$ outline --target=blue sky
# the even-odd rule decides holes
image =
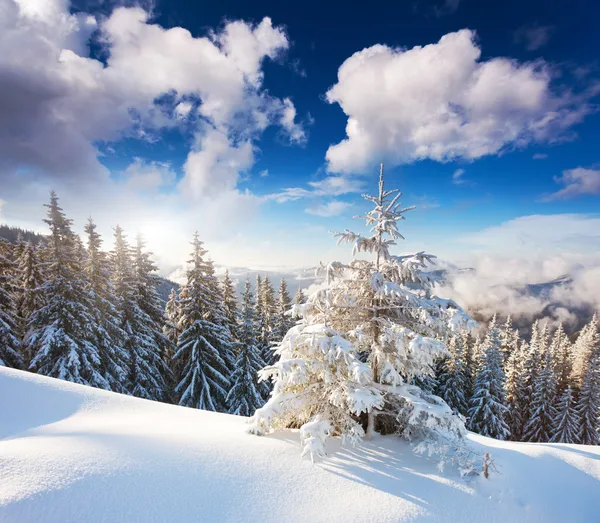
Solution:
[[[165,273],[184,261],[191,232],[198,229],[218,263],[237,267],[304,266],[344,256],[326,232],[355,226],[351,217],[365,209],[359,192],[375,190],[379,161],[386,163],[387,184],[402,189],[405,204],[418,206],[403,225],[407,240],[401,248],[431,251],[462,265],[487,252],[540,257],[562,256],[577,264],[599,249],[600,170],[598,157],[600,72],[597,56],[600,40],[596,27],[600,6],[592,1],[477,2],[469,0],[382,2],[350,9],[347,4],[328,2],[140,2],[0,0],[6,15],[0,25],[0,86],[0,142],[0,220],[39,230],[48,189],[57,188],[65,209],[80,230],[90,214],[107,236],[118,222],[131,234],[144,232]]]

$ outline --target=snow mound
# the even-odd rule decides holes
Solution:
[[[0,367],[0,521],[4,523],[53,522],[142,522],[253,521],[402,522],[406,521],[499,522],[600,522],[600,448],[574,445],[506,443],[470,434],[471,445],[478,453],[491,452],[500,471],[487,480],[481,477],[465,481],[452,469],[438,474],[435,462],[413,454],[411,446],[393,437],[378,437],[358,448],[342,448],[334,441],[328,457],[314,464],[300,458],[299,433],[289,430],[262,438],[246,434],[246,418],[177,407],[120,395]]]

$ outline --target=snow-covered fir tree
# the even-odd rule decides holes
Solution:
[[[13,265],[9,258],[10,245],[0,237],[0,366],[6,366],[18,368],[22,368],[24,364],[24,360],[22,356],[18,332],[17,318],[14,300],[14,292],[15,281]]]
[[[582,379],[581,386],[577,403],[577,413],[580,419],[578,434],[580,443],[588,445],[600,445],[600,355],[597,351],[593,351]]]
[[[95,318],[91,312],[92,305],[87,292],[83,269],[80,264],[79,244],[71,228],[71,220],[67,219],[58,202],[58,197],[52,191],[45,223],[50,227],[50,235],[45,255],[47,261],[46,280],[42,287],[43,296],[45,305],[33,313],[30,318],[26,340],[27,352],[32,355],[30,369],[41,374],[91,386],[108,389],[109,383],[102,374],[101,358],[95,339],[96,327]]]
[[[488,328],[487,334],[482,344],[482,356],[480,360],[480,369],[476,376],[473,396],[470,401],[469,416],[469,428],[477,433],[494,438],[504,440],[509,436],[510,432],[505,420],[506,413],[504,384],[505,378],[502,368],[502,355],[500,351],[501,335],[496,323],[495,316]]]
[[[299,287],[294,297],[293,302],[294,305],[301,305],[305,303],[306,303],[307,299],[305,295],[304,290],[300,287]]]
[[[509,315],[506,320],[501,332],[500,352],[501,352],[503,358],[503,362],[507,361],[511,354],[518,346],[518,337],[515,341],[515,332],[512,326],[512,319],[510,315]]]
[[[233,352],[237,354],[238,350],[239,334],[240,314],[236,297],[234,284],[229,275],[228,269],[226,270],[225,275],[222,281],[222,291],[225,314],[231,335]]]
[[[277,342],[281,341],[287,332],[296,322],[291,316],[292,303],[287,286],[287,281],[283,278],[281,278],[278,290],[276,304],[276,308],[273,331],[273,340]]]
[[[544,347],[545,353],[543,359],[543,367],[539,369],[533,385],[533,391],[529,413],[529,417],[524,427],[523,440],[531,442],[548,442],[552,436],[554,421],[556,414],[555,404],[557,389],[557,383],[553,369],[551,353],[549,347]]]
[[[162,357],[160,348],[156,345],[156,322],[139,305],[141,300],[138,294],[139,282],[134,271],[131,248],[128,243],[121,228],[116,226],[114,236],[114,248],[111,253],[112,279],[115,298],[115,303],[120,319],[120,327],[125,333],[125,338],[123,346],[128,357],[128,378],[126,386],[128,393],[143,398],[155,400],[164,400],[167,396],[167,383],[165,379],[169,371]]]
[[[177,344],[178,337],[180,333],[177,326],[179,321],[180,311],[179,302],[179,298],[175,289],[173,287],[170,292],[169,297],[165,306],[165,324],[163,328],[163,333],[170,342],[173,347]],[[171,353],[170,357],[172,357]]]
[[[152,332],[152,336],[162,358],[167,361],[168,355],[173,353],[174,348],[163,332],[163,326],[165,322],[164,311],[156,289],[157,285],[157,280],[154,274],[158,269],[152,258],[152,253],[145,250],[145,242],[142,236],[138,234],[136,240],[136,246],[133,254],[134,286],[136,299],[139,307],[147,316],[152,321],[148,323],[147,329]]]
[[[525,372],[524,361],[529,349],[528,345],[524,340],[510,355],[505,365],[505,389],[506,393],[505,402],[507,409],[505,418],[510,432],[510,436],[513,441],[521,441],[523,429],[525,423],[527,419],[529,408],[525,403],[526,393]]]
[[[187,280],[180,297],[180,317],[178,327],[181,331],[174,359],[179,360],[182,368],[180,380],[175,390],[179,405],[214,411],[227,411],[226,400],[230,385],[230,372],[233,367],[232,340],[223,303],[223,299],[211,260],[204,259],[207,253],[195,232],[192,243],[193,248],[186,275]]]
[[[557,391],[563,391],[569,385],[572,373],[572,366],[571,345],[562,325],[560,323],[553,336],[550,346],[550,351],[552,362],[552,366],[557,382]]]
[[[126,337],[126,333],[121,327],[120,317],[114,301],[113,287],[111,282],[110,263],[106,253],[102,251],[102,240],[93,221],[90,217],[84,229],[87,235],[87,255],[83,265],[86,278],[86,290],[91,306],[91,313],[94,317],[93,332],[93,340],[98,350],[100,358],[100,371],[108,383],[111,390],[119,392],[127,392],[126,388],[128,373],[128,356],[125,351],[124,344]]]
[[[42,264],[38,254],[38,249],[32,242],[25,242],[21,250],[20,255],[16,261],[17,265],[15,280],[15,308],[19,327],[18,331],[20,339],[26,338],[27,327],[30,318],[34,311],[40,309],[43,305],[42,287],[44,280]],[[23,354],[26,362],[30,361],[31,355],[27,354]]]
[[[257,279],[257,306],[259,317],[259,341],[261,348],[261,355],[266,364],[270,364],[274,362],[275,353],[271,350],[275,340],[275,335],[274,331],[277,317],[277,309],[274,290],[269,278],[266,276],[261,281],[259,287]]]
[[[467,416],[469,395],[469,376],[467,371],[464,350],[464,336],[460,333],[455,333],[450,337],[448,345],[450,356],[444,359],[444,363],[441,374],[438,378],[439,384],[439,394],[450,407],[453,411],[457,412],[466,417]]]
[[[257,338],[257,323],[255,305],[250,280],[247,278],[241,304],[238,351],[235,366],[231,380],[232,385],[227,397],[227,402],[229,406],[229,413],[248,417],[264,404],[264,387],[258,383],[258,372],[264,365],[261,356]]]
[[[256,412],[251,421],[251,431],[260,434],[272,429],[293,426],[299,427],[305,454],[321,455],[325,452],[324,443],[327,436],[338,435],[355,442],[386,426],[406,438],[443,438],[445,442],[460,440],[465,430],[461,421],[440,398],[426,394],[419,388],[409,384],[413,379],[433,373],[434,359],[447,353],[443,340],[454,330],[464,328],[471,321],[454,302],[437,298],[431,294],[432,275],[424,270],[433,257],[423,253],[406,256],[391,255],[390,249],[401,237],[396,224],[407,210],[399,207],[397,191],[385,191],[382,165],[378,196],[365,196],[375,207],[364,217],[371,228],[369,237],[348,231],[338,234],[339,241],[353,244],[354,252],[374,255],[374,260],[356,259],[349,264],[334,262],[322,267],[328,286],[312,294],[306,304],[295,306],[303,320],[290,330],[276,349],[279,361],[261,371],[261,378],[274,380],[274,390],[267,404]]]
[[[579,427],[580,429],[580,419],[576,407],[576,398],[570,386],[567,386],[559,396],[556,407],[556,413],[553,422],[552,436],[549,442],[558,443],[562,443],[575,444],[580,442]]]
[[[600,346],[600,337],[598,331],[598,317],[595,313],[592,320],[580,331],[572,348],[572,360],[573,364],[572,371],[572,381],[576,387],[582,387],[584,376],[589,365],[589,362],[595,347]]]
[[[540,368],[542,368],[542,354],[544,354],[544,339],[542,331],[539,325],[539,321],[536,320],[532,327],[531,339],[527,347],[527,351],[524,356],[523,361],[523,367],[522,378],[523,386],[521,390],[522,398],[522,402],[524,409],[522,414],[524,423],[530,418],[532,401],[535,389],[535,384]]]

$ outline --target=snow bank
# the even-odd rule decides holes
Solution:
[[[573,445],[505,443],[474,435],[469,436],[477,452],[491,452],[500,470],[487,480],[481,477],[465,482],[454,469],[438,474],[435,462],[414,454],[410,446],[392,437],[379,437],[357,449],[330,447],[330,456],[314,465],[301,458],[298,432],[288,431],[265,437],[246,435],[245,418],[188,409],[133,398],[0,367],[0,519],[1,523],[57,522],[116,522],[281,521],[400,522],[408,521],[499,522],[600,522],[600,448]]]

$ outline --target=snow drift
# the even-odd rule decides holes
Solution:
[[[479,453],[491,452],[499,470],[487,480],[482,477],[465,480],[453,469],[438,473],[435,461],[413,454],[411,446],[393,437],[378,437],[356,449],[340,447],[337,441],[330,442],[329,456],[315,464],[301,459],[299,437],[296,431],[283,431],[263,438],[246,434],[246,418],[189,409],[128,397],[15,370],[0,367],[0,522],[5,523],[51,522],[112,522],[283,521],[398,522],[409,521],[564,522],[600,522],[600,448],[574,445],[507,443],[469,434],[470,445]]]

